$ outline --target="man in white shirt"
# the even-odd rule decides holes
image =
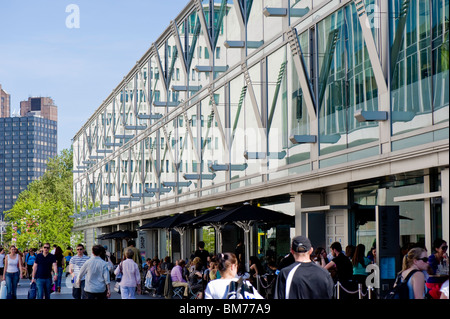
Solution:
[[[85,276],[84,299],[94,299],[98,300],[107,299],[111,297],[110,290],[110,276],[107,264],[100,256],[104,255],[104,247],[100,245],[96,245],[92,247],[92,252],[93,256],[88,260],[84,264],[81,269],[77,281],[77,285],[81,285],[81,279]]]

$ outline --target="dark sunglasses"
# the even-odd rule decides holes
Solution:
[[[44,246],[43,248],[45,249],[49,249],[51,247]]]
[[[422,257],[424,258],[419,258],[416,260],[420,260],[424,262],[428,262],[428,257]]]
[[[448,246],[442,246],[441,249],[443,250],[447,250],[448,248]]]

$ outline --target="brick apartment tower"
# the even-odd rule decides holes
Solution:
[[[54,101],[48,97],[29,97],[28,100],[20,102],[20,114],[22,117],[27,116],[34,114],[42,116],[42,117],[57,122],[57,106],[54,105]]]
[[[7,92],[2,89],[2,85],[0,83],[0,118],[3,118],[10,117],[10,96]]]

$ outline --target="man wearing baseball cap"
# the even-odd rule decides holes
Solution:
[[[309,239],[304,236],[297,236],[292,239],[291,252],[294,256],[295,262],[289,266],[282,269],[277,278],[275,294],[275,299],[331,299],[333,296],[333,290],[334,284],[329,272],[311,261],[311,256],[313,248]]]

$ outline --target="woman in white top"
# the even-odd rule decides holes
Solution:
[[[7,299],[17,299],[17,293],[16,295],[18,283],[22,275],[22,261],[17,249],[13,244],[10,248],[10,254],[6,255],[4,264],[5,266],[4,271],[3,278],[6,282],[7,294]]]
[[[231,281],[237,281],[240,279],[237,275],[238,266],[238,262],[235,254],[231,253],[226,253],[222,254],[218,254],[216,257],[218,266],[218,270],[220,273],[220,279],[216,279],[209,282],[205,290],[205,299],[227,299],[228,291],[228,287]],[[263,297],[258,293],[256,289],[253,289],[254,294],[254,298],[259,299],[263,299]],[[246,284],[251,287],[251,285],[247,280]]]

